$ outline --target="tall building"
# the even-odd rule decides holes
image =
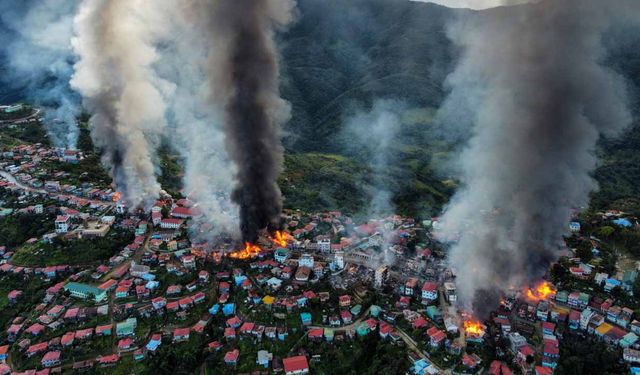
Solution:
[[[334,258],[335,263],[338,269],[343,269],[344,267],[344,252],[340,251],[339,251],[335,253]]]
[[[378,267],[375,272],[374,279],[374,287],[377,288],[382,288],[387,280],[388,276],[388,267],[383,265],[383,266]]]

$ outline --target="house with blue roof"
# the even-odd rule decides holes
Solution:
[[[609,278],[605,280],[605,283],[604,288],[605,292],[610,292],[616,287],[621,286],[621,281],[611,278]]]
[[[311,314],[307,312],[302,312],[304,313],[300,313],[300,315],[301,321],[303,325],[307,325],[311,324],[312,320],[312,316]]]
[[[220,306],[219,304],[215,304],[208,310],[211,315],[216,315],[220,310]]]
[[[578,222],[577,222],[574,221],[569,223],[569,227],[570,231],[575,232],[579,232],[581,228],[581,224]]]
[[[222,309],[223,313],[225,316],[229,316],[235,314],[235,304],[233,303],[228,303],[224,305]]]
[[[629,219],[625,218],[620,218],[613,220],[613,223],[618,226],[622,227],[629,228],[633,226],[632,222]]]

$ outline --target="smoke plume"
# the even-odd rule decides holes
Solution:
[[[151,8],[147,2],[140,0],[84,0],[74,21],[76,36],[72,41],[73,48],[79,58],[70,84],[82,94],[84,107],[91,113],[90,125],[93,143],[102,150],[102,161],[110,170],[116,189],[122,192],[125,200],[131,209],[143,206],[148,208],[159,195],[160,186],[156,178],[156,153],[165,125],[164,115],[166,107],[162,92],[171,88],[157,76],[151,66],[159,59],[153,43],[157,32],[156,27],[163,27],[155,22]]]
[[[193,202],[198,214],[190,222],[190,234],[194,240],[212,241],[222,235],[236,235],[238,231],[238,207],[230,198],[234,183],[233,178],[235,169],[226,152],[221,117],[212,106],[207,105],[209,94],[209,85],[207,81],[207,72],[211,54],[216,53],[216,48],[206,33],[199,32],[207,21],[211,10],[209,0],[199,0],[191,2],[177,2],[173,0],[162,0],[160,7],[163,15],[162,23],[167,26],[167,35],[162,36],[161,58],[156,67],[160,76],[174,84],[175,88],[167,98],[169,133],[174,135],[171,144],[182,157],[184,166],[183,186],[184,194]]]
[[[402,111],[406,109],[407,105],[399,101],[378,99],[373,104],[369,111],[360,111],[346,120],[342,136],[344,149],[364,161],[372,171],[372,179],[367,187],[369,205],[364,213],[367,218],[382,219],[391,215],[395,214],[395,206],[392,199],[395,192],[390,170],[397,168],[398,142],[397,138],[401,132],[401,119]],[[394,255],[389,251],[390,241],[394,232],[382,226],[378,229],[383,237],[382,247],[384,252],[382,261],[386,264],[391,264],[395,262]]]
[[[457,273],[457,285],[461,300],[478,314],[484,316],[495,306],[500,291],[529,284],[540,279],[557,256],[568,228],[571,209],[587,206],[589,193],[597,188],[591,173],[596,165],[595,146],[600,136],[616,136],[630,124],[631,116],[627,107],[626,86],[621,77],[600,64],[604,53],[600,37],[625,3],[616,1],[556,0],[518,7],[500,8],[483,13],[471,14],[450,26],[449,35],[462,49],[461,61],[446,81],[451,91],[440,113],[445,121],[458,118],[455,113],[472,113],[473,131],[470,139],[460,158],[463,188],[453,197],[442,218],[444,234],[460,234],[459,240],[450,251],[450,263]]]
[[[6,60],[4,81],[11,86],[25,85],[25,98],[44,109],[45,126],[53,146],[75,149],[79,132],[76,119],[80,106],[80,97],[69,87],[69,80],[73,72],[74,57],[71,48],[70,42],[72,34],[73,15],[77,6],[77,0],[43,0],[41,1],[6,1],[0,3],[0,36],[2,40],[3,55]]]
[[[290,0],[257,0],[237,1],[227,0],[214,3],[213,16],[208,26],[208,35],[212,38],[215,48],[209,68],[209,81],[212,92],[211,99],[213,104],[222,110],[226,148],[237,169],[235,176],[236,183],[232,195],[232,200],[240,206],[240,227],[243,240],[253,242],[257,239],[259,230],[268,226],[278,226],[282,206],[281,193],[276,180],[282,169],[283,153],[280,137],[280,127],[289,117],[290,108],[287,102],[280,98],[278,87],[278,58],[273,38],[275,29],[284,27],[292,20],[295,3]]]

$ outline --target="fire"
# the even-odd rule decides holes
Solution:
[[[527,288],[526,293],[526,297],[531,301],[535,302],[543,300],[547,300],[556,295],[556,291],[550,283],[546,281],[543,281],[537,285],[535,289]]]
[[[120,200],[121,198],[121,193],[117,192],[116,191],[113,195],[112,200],[114,202],[116,202]]]
[[[276,231],[275,235],[272,239],[273,242],[277,245],[281,247],[287,247],[288,242],[292,240],[293,240],[293,238],[289,233],[282,231]]]
[[[261,251],[260,247],[247,242],[246,241],[244,249],[243,249],[229,253],[228,256],[233,259],[239,259],[243,260],[253,258],[257,256]]]
[[[480,337],[484,335],[484,330],[482,324],[478,321],[470,320],[466,320],[468,321],[464,321],[464,327],[465,333],[469,335],[474,336]]]

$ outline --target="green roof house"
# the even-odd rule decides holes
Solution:
[[[81,283],[73,282],[69,282],[64,286],[64,290],[69,292],[74,297],[82,299],[92,299],[96,302],[101,302],[107,298],[106,291],[90,285]]]

